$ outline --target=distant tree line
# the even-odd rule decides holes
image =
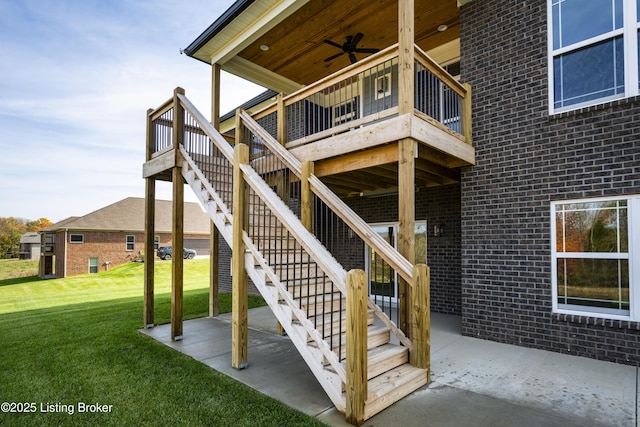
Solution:
[[[42,218],[32,221],[23,218],[7,217],[0,217],[0,258],[11,258],[18,257],[19,253],[19,245],[21,236],[28,232],[35,232],[52,225],[52,222],[46,218]]]

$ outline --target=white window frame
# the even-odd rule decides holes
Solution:
[[[640,321],[640,199],[639,195],[629,196],[609,197],[569,200],[560,200],[551,202],[550,216],[551,220],[551,274],[553,313],[575,315],[616,320]],[[608,313],[601,309],[585,310],[584,307],[576,306],[576,309],[569,309],[565,307],[559,307],[558,300],[557,265],[558,258],[565,258],[568,253],[560,253],[564,256],[558,256],[556,242],[556,206],[565,204],[576,203],[603,202],[618,201],[627,200],[628,231],[629,287],[629,315],[623,315]],[[592,258],[586,253],[580,253],[580,258]],[[597,254],[592,257],[602,259],[610,257]],[[612,259],[623,259],[618,256],[611,256]]]
[[[89,274],[95,274],[99,273],[99,258],[97,257],[90,257],[88,260],[88,270]],[[91,271],[92,267],[95,267],[95,272],[93,272]],[[95,260],[95,265],[92,265],[92,260]]]
[[[547,0],[548,68],[548,95],[549,115],[581,109],[588,106],[602,104],[617,99],[629,98],[640,94],[638,62],[638,31],[640,27],[637,17],[636,0],[623,0],[623,27],[619,29],[567,46],[554,50],[553,41],[553,17],[552,4],[559,0]],[[556,109],[554,95],[554,58],[558,56],[590,46],[606,40],[610,40],[621,35],[623,36],[624,54],[625,93],[591,100]]]
[[[135,249],[135,235],[126,235],[125,244],[126,242],[126,251],[134,251]],[[131,242],[129,242],[129,238],[131,238]],[[128,247],[131,245],[131,248]]]
[[[69,234],[69,243],[76,244],[80,244],[84,243],[84,235],[80,233],[72,233],[74,234]],[[75,236],[80,236],[80,240],[75,241],[71,239]]]

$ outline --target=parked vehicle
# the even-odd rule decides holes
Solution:
[[[170,260],[172,257],[172,247],[170,246],[158,247],[157,253],[158,257],[163,260]],[[195,250],[191,249],[183,248],[183,259],[194,259],[197,254]]]

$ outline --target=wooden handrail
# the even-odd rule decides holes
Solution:
[[[196,121],[207,136],[208,136],[229,162],[233,163],[233,148],[226,140],[213,126],[193,105],[183,94],[177,94],[180,102],[184,109],[189,112]]]
[[[374,249],[392,268],[396,270],[407,283],[412,284],[412,264],[398,252],[385,240],[380,236],[360,217],[334,193],[316,176],[312,174],[309,179],[312,191],[368,245]],[[263,143],[273,152],[282,159],[288,168],[299,177],[303,176],[301,162],[279,143],[246,112],[241,111],[240,116],[245,126],[262,139]]]
[[[436,62],[425,52],[417,45],[415,47],[416,59],[449,87],[459,95],[463,97],[466,95],[467,91],[465,87],[454,78]]]

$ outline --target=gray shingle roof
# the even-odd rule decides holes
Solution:
[[[130,197],[117,202],[80,217],[72,217],[65,219],[46,228],[42,231],[54,231],[62,229],[77,230],[142,231],[145,227],[145,199]],[[197,203],[185,203],[184,214],[184,232],[208,234],[210,230],[210,221],[208,216]],[[155,232],[171,232],[172,216],[172,201],[156,200],[155,205],[156,210],[155,221]]]

